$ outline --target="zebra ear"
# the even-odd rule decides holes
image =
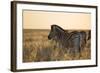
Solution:
[[[53,30],[56,29],[56,25],[54,24],[52,25],[51,26],[52,31]]]
[[[53,25],[51,25],[51,31],[53,29]]]
[[[53,24],[52,26],[51,24],[51,30],[60,31],[60,32],[64,32],[64,29],[60,27],[57,25]]]
[[[64,29],[59,26],[55,25],[54,28],[56,31],[64,32]]]

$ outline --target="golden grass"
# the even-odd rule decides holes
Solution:
[[[75,55],[74,59],[73,58],[72,54],[71,56],[70,53],[65,53],[65,50],[57,47],[56,46],[57,43],[54,42],[50,40],[49,41],[47,37],[49,33],[49,30],[35,30],[29,29],[31,30],[27,29],[22,30],[24,31],[23,38],[23,62],[32,62],[47,61],[55,61],[66,60],[77,60],[90,59],[91,57],[90,41],[87,42],[89,43],[87,43],[85,48],[84,49],[81,53],[81,57],[79,59],[79,54],[76,54],[76,57]]]

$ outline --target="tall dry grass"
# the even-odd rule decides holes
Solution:
[[[67,52],[66,54],[65,50],[58,47],[57,48],[57,43],[51,40],[47,40],[49,39],[47,38],[49,33],[49,30],[37,30],[27,29],[22,30],[24,31],[23,38],[23,62],[33,62],[48,61],[53,61],[68,60],[73,60],[73,56],[69,53]],[[89,40],[84,49],[81,53],[81,57],[79,59],[79,54],[76,54],[76,56],[74,56],[74,60],[90,59],[91,57],[90,40]]]

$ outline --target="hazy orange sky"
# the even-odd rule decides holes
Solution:
[[[50,29],[50,27],[52,24],[56,24],[60,26],[65,29],[77,29],[75,30],[79,29],[83,29],[81,30],[87,29],[91,29],[91,14],[85,13],[69,13],[65,12],[67,13],[61,12],[51,12],[37,11],[23,11],[23,28],[26,29]]]

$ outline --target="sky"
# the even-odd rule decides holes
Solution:
[[[68,12],[57,12],[43,11],[33,11],[25,10],[27,11],[23,11],[23,28],[26,29],[50,29],[51,27],[51,25],[55,24],[63,28],[63,29],[67,29],[65,30],[69,29],[74,30],[72,29],[76,30],[80,30],[81,29],[82,30],[91,29],[91,14],[87,13],[76,13],[72,12],[74,13]]]

